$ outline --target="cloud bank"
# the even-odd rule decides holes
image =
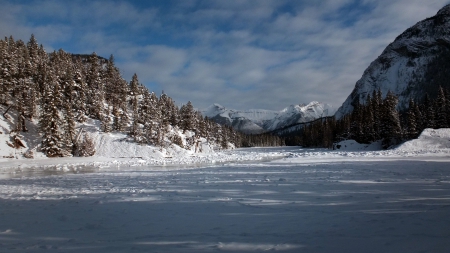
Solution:
[[[74,53],[96,53],[107,58],[112,53],[125,79],[130,80],[133,73],[138,73],[139,81],[158,94],[164,91],[180,105],[190,101],[198,108],[203,108],[213,103],[218,103],[230,108],[241,109],[257,108],[279,110],[291,104],[307,103],[314,100],[340,106],[370,63],[403,31],[423,19],[432,16],[449,1],[445,0],[400,0],[396,1],[380,0],[353,1],[349,0],[293,1],[287,0],[173,1],[143,1],[139,4],[134,1],[108,1],[104,0],[86,1],[14,1],[0,0],[0,36],[10,36],[27,41],[32,32],[48,51],[62,49]]]

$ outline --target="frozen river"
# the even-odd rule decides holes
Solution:
[[[444,157],[439,159],[419,158],[367,158],[336,160],[324,158],[302,161],[305,150],[286,149],[252,149],[253,152],[280,152],[284,159],[253,162],[234,162],[211,165],[183,166],[86,168],[76,172],[29,172],[21,174],[4,174],[0,179],[0,252],[253,252],[270,251],[293,252],[447,252],[450,248],[450,159]]]

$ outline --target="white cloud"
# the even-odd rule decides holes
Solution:
[[[0,36],[12,35],[17,39],[27,40],[32,32],[46,48],[71,50],[77,53],[90,53],[94,51],[105,57],[114,54],[118,65],[127,80],[136,72],[141,82],[146,84],[157,93],[163,90],[179,103],[193,102],[196,107],[205,107],[215,102],[238,109],[261,108],[278,110],[295,103],[307,103],[313,100],[332,103],[337,107],[344,101],[365,69],[397,35],[420,20],[434,15],[448,0],[430,0],[425,3],[420,0],[365,0],[361,1],[345,0],[302,1],[276,0],[253,1],[249,0],[229,1],[191,1],[169,2],[173,6],[162,8],[155,6],[146,8],[136,7],[132,1],[31,1],[26,6],[0,0]]]

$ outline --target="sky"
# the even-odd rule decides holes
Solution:
[[[51,0],[0,0],[0,34],[2,38],[12,36],[27,42],[32,33],[48,52],[60,49],[72,53],[90,54],[94,52],[106,58],[113,54],[124,79],[130,81],[134,73],[138,74],[139,81],[158,95],[164,92],[175,100],[178,105],[191,101],[195,107],[201,109],[215,103],[234,109],[255,109],[280,110],[290,105],[317,101],[331,104],[337,109],[352,91],[357,81],[372,61],[382,53],[383,49],[405,30],[420,21],[436,14],[438,10],[450,2],[449,0],[269,0],[154,0],[150,1],[88,0],[55,1]]]

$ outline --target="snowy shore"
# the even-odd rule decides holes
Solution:
[[[95,167],[99,168],[106,167],[126,167],[143,166],[208,165],[221,164],[229,162],[256,161],[279,159],[279,163],[300,163],[323,162],[352,161],[399,160],[447,160],[450,156],[450,129],[426,129],[418,138],[404,143],[395,148],[388,150],[380,150],[377,143],[370,145],[357,144],[353,141],[342,142],[339,150],[315,149],[310,150],[290,147],[282,148],[273,151],[255,148],[251,149],[243,149],[216,151],[209,147],[206,142],[202,142],[204,153],[197,153],[192,150],[185,150],[174,145],[164,150],[150,146],[142,146],[122,141],[126,137],[121,134],[95,134],[97,153],[92,157],[81,157],[47,158],[41,155],[34,159],[18,158],[6,158],[0,159],[0,172],[41,169],[69,171],[85,167]]]
[[[67,252],[251,252],[271,251],[290,252],[430,252],[445,253],[450,247],[449,235],[450,217],[450,160],[448,130],[430,130],[425,131],[420,137],[391,150],[379,151],[364,151],[364,145],[344,143],[343,150],[310,150],[293,147],[239,149],[229,151],[197,153],[189,152],[150,158],[124,158],[97,156],[85,158],[64,158],[8,159],[0,162],[0,252],[40,252],[44,251]]]

